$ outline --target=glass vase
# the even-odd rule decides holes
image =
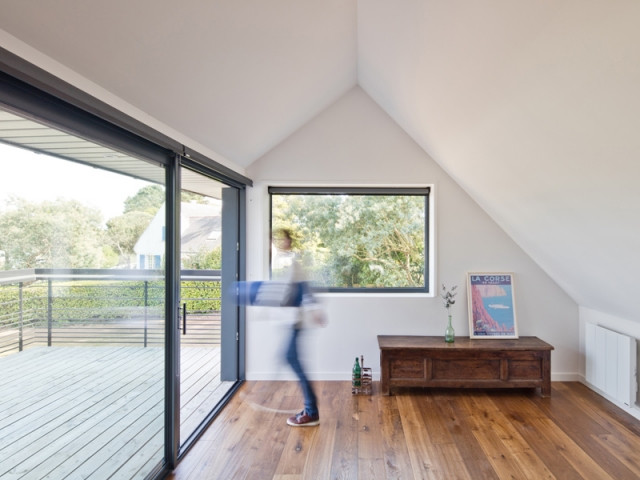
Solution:
[[[449,343],[453,343],[455,339],[455,331],[452,325],[452,316],[448,314],[448,324],[445,330],[445,342]]]

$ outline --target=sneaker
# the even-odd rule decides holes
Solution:
[[[291,426],[314,426],[319,425],[319,415],[309,416],[304,410],[299,413],[287,419],[287,424]]]

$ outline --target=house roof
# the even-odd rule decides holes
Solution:
[[[219,203],[211,204],[200,204],[188,203],[182,202],[181,207],[182,228],[181,231],[181,249],[182,253],[196,253],[202,250],[209,251],[221,245],[221,206]]]
[[[489,213],[499,225],[580,305],[640,321],[640,296],[635,293],[635,272],[640,270],[640,191],[635,184],[640,175],[640,103],[639,2],[600,2],[472,2],[364,0],[278,0],[267,2],[196,1],[174,2],[153,0],[96,2],[65,0],[39,3],[37,7],[18,0],[2,1],[0,40],[2,45],[178,140],[241,172],[357,84],[385,111]]]

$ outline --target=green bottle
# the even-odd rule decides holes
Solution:
[[[361,367],[359,363],[358,357],[356,357],[352,372],[352,386],[355,387],[360,387],[361,385]]]
[[[452,316],[448,314],[448,324],[445,330],[445,342],[448,343],[453,343],[455,340],[455,331],[452,325]]]

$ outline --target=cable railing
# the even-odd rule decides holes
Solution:
[[[114,345],[163,346],[165,329],[164,312],[164,272],[159,270],[57,269],[0,271],[0,356],[18,352],[33,346],[79,346]],[[220,318],[221,296],[220,270],[181,270],[181,295],[180,324],[182,345],[220,345]]]

